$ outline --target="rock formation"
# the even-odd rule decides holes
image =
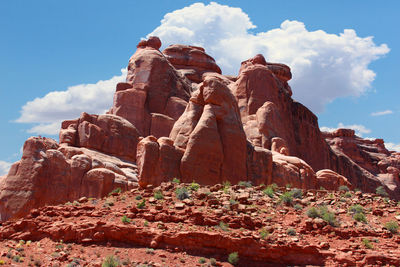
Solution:
[[[156,36],[139,42],[137,50],[129,61],[126,82],[117,84],[113,105],[106,115],[91,115],[83,113],[80,118],[62,122],[59,143],[51,139],[32,137],[25,142],[22,159],[12,166],[7,176],[0,179],[0,220],[23,216],[31,209],[46,205],[73,201],[81,197],[103,197],[116,187],[126,190],[138,184],[142,186],[157,185],[176,177],[184,181],[210,185],[229,181],[233,184],[247,180],[255,184],[267,184],[276,183],[281,186],[288,184],[303,189],[317,188],[336,189],[342,185],[368,192],[374,191],[381,184],[393,198],[400,199],[400,154],[386,150],[382,140],[366,140],[355,136],[354,131],[342,129],[332,133],[321,133],[317,117],[304,106],[291,98],[292,90],[288,83],[292,76],[289,67],[283,64],[267,62],[261,54],[242,63],[237,77],[223,75],[215,60],[200,47],[181,45],[172,45],[160,52],[161,42]]]

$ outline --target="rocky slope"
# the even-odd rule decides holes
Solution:
[[[277,183],[280,187],[288,184],[301,189],[337,189],[342,185],[365,192],[374,192],[381,184],[392,198],[399,199],[400,154],[385,150],[382,140],[369,141],[357,137],[345,130],[329,133],[320,132],[317,117],[303,105],[292,99],[292,90],[287,82],[291,79],[290,68],[283,64],[267,62],[261,54],[242,63],[238,76],[224,76],[212,57],[198,46],[173,45],[160,52],[161,42],[156,36],[137,44],[137,50],[129,61],[126,82],[117,84],[113,105],[106,115],[92,115],[83,113],[80,118],[62,122],[59,143],[52,139],[32,137],[26,141],[21,160],[12,166],[7,176],[0,178],[0,222],[21,217],[29,213],[31,209],[77,200],[82,197],[102,197],[118,187],[125,191],[137,186],[159,185],[176,177],[187,183],[194,180],[203,185],[211,185],[228,181],[235,184],[241,181],[248,181],[255,185]]]
[[[74,202],[56,206],[49,206],[32,210],[28,216],[18,220],[6,222],[0,227],[0,264],[32,266],[99,266],[111,258],[125,266],[228,266],[232,264],[240,266],[285,266],[289,265],[336,266],[400,266],[400,236],[397,231],[400,218],[400,207],[397,202],[374,194],[350,191],[309,190],[259,186],[252,186],[246,181],[234,186],[217,184],[212,186],[201,186],[195,183],[181,184],[175,178],[174,182],[166,182],[157,187],[135,188],[123,193],[117,190],[102,199],[84,197]],[[235,257],[229,254],[238,252],[238,263],[234,261]]]

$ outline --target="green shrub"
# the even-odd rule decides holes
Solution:
[[[104,261],[103,260],[102,267],[115,267],[120,266],[119,260],[112,255],[109,256],[108,255]]]
[[[220,222],[219,227],[221,230],[225,231],[229,231],[229,229],[228,225],[223,222]]]
[[[213,266],[217,266],[217,262],[215,258],[210,258],[210,265]]]
[[[197,191],[200,187],[201,186],[197,183],[196,183],[193,181],[190,186],[190,190],[195,191]]]
[[[291,195],[295,198],[301,199],[303,197],[303,193],[301,189],[295,188],[291,190]]]
[[[142,201],[137,204],[137,208],[140,209],[141,209],[145,208],[145,204],[146,202],[144,198]]]
[[[266,239],[269,235],[270,234],[269,231],[264,228],[262,228],[259,233],[261,238],[262,239]]]
[[[290,189],[292,186],[292,184],[288,183],[288,185],[287,183],[285,187],[288,189]]]
[[[154,255],[155,253],[153,248],[147,248],[146,250],[146,254]]]
[[[287,230],[287,234],[291,236],[295,236],[296,234],[296,230],[292,228],[290,228]]]
[[[158,200],[160,200],[164,198],[163,193],[161,191],[158,191],[154,192],[154,198]]]
[[[349,212],[354,214],[359,213],[364,213],[364,209],[361,205],[357,204],[358,205],[354,205],[349,208]]]
[[[230,253],[228,257],[228,262],[232,264],[232,265],[236,265],[239,261],[239,259],[238,252],[232,252],[234,253]]]
[[[365,215],[363,214],[365,213],[355,213],[353,216],[354,219],[359,222],[367,223],[367,220]]]
[[[251,181],[240,181],[238,184],[238,185],[243,186],[248,188],[252,187],[252,185]]]
[[[179,184],[180,184],[180,180],[177,178],[173,178],[172,183]]]
[[[397,233],[398,231],[399,226],[397,222],[395,221],[390,221],[385,224],[385,228],[391,232],[393,234]]]
[[[388,195],[388,194],[384,188],[383,186],[380,186],[376,188],[376,194],[381,195],[379,196],[387,197]]]
[[[352,196],[351,192],[346,192],[344,195],[344,197],[349,198],[353,197]]]
[[[321,217],[320,216],[319,211],[316,209],[318,208],[312,207],[309,209],[308,209],[306,213],[308,217],[313,218]]]
[[[138,195],[134,198],[137,200],[141,200],[143,197],[140,195]]]
[[[367,249],[372,249],[373,247],[373,246],[370,241],[371,240],[369,240],[365,238],[364,239],[363,237],[362,242]]]
[[[269,186],[263,190],[263,193],[271,198],[273,198],[275,193],[274,194],[274,189],[270,186]]]
[[[347,192],[350,191],[348,187],[344,185],[340,186],[338,189],[339,191],[343,191]]]
[[[121,223],[127,224],[125,223],[129,223],[132,221],[125,215],[124,215],[121,220],[123,222]]]
[[[298,211],[303,209],[303,207],[299,204],[295,204],[293,208]]]
[[[109,196],[115,193],[116,194],[122,193],[120,192],[122,191],[121,188],[117,187],[119,188],[116,188],[109,193]]]
[[[292,204],[293,200],[293,196],[292,196],[291,192],[287,192],[283,193],[280,197],[280,199],[284,204],[288,205]]]
[[[202,257],[201,257],[198,262],[201,264],[202,264],[206,263],[206,259]]]
[[[176,196],[179,200],[189,199],[190,197],[190,195],[188,189],[185,187],[179,187],[181,188],[177,188],[175,192]]]

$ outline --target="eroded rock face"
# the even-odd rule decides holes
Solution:
[[[71,147],[64,144],[59,145],[56,141],[48,138],[31,137],[24,144],[22,160],[14,163],[7,176],[0,181],[0,217],[1,221],[23,216],[32,209],[47,205],[58,204],[76,200],[83,196],[100,198],[106,195],[115,188],[120,187],[123,191],[133,187],[137,180],[136,165],[112,156],[86,148]]]

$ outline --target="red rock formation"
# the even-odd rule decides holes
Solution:
[[[328,169],[323,169],[325,170],[319,170],[316,174],[318,182],[318,185],[326,189],[327,190],[338,190],[340,186],[347,186],[348,188],[352,187],[350,183],[348,182],[347,178],[333,171]]]

